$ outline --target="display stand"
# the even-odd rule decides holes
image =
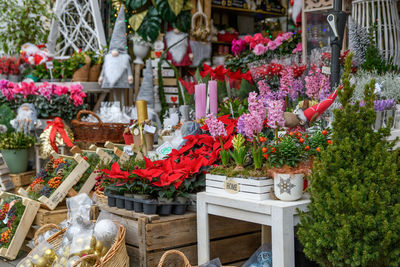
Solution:
[[[216,194],[203,192],[197,194],[197,226],[198,248],[198,258],[199,264],[204,264],[210,260],[210,236],[208,215],[210,214],[250,222],[257,223],[266,226],[271,226],[271,232],[272,254],[274,267],[295,267],[294,227],[299,221],[297,210],[307,211],[307,206],[310,202],[309,198],[297,201],[289,202],[274,200],[266,200],[262,201],[238,199],[234,197],[223,196]],[[263,243],[267,243],[267,234],[263,234]],[[264,226],[263,230],[267,229]]]

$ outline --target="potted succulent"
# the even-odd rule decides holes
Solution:
[[[28,158],[29,150],[35,143],[35,137],[27,135],[23,133],[17,132],[11,133],[5,133],[0,136],[0,150],[3,156],[4,160],[5,160],[10,171],[10,173],[14,174],[21,173],[26,171],[28,167]]]
[[[277,198],[284,201],[292,201],[300,199],[302,195],[304,183],[304,176],[309,172],[311,165],[309,158],[309,153],[310,147],[305,144],[305,137],[299,132],[295,133],[291,132],[277,139],[277,144],[263,148],[264,156],[267,160],[274,179],[274,191]]]

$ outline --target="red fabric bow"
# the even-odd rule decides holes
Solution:
[[[52,126],[49,137],[50,139],[50,143],[53,149],[58,153],[58,148],[56,142],[56,137],[57,131],[61,136],[63,140],[68,147],[72,147],[74,145],[73,144],[69,138],[65,130],[65,126],[61,119],[62,118],[57,117],[52,121],[47,121],[47,126],[44,130],[48,129],[51,125]]]

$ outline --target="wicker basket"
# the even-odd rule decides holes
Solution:
[[[97,65],[93,65],[90,69],[89,73],[89,77],[88,81],[91,82],[97,82],[101,72],[101,69],[102,65],[100,64],[95,64]]]
[[[108,198],[104,193],[104,192],[97,190],[95,191],[95,195],[97,199],[97,203],[99,203],[107,206],[108,204]]]
[[[100,258],[93,254],[85,256],[78,260],[73,267],[79,266],[79,263],[86,259],[94,259],[97,261],[93,267],[129,267],[129,259],[126,248],[125,241],[126,230],[125,227],[115,222],[119,227],[118,235],[114,243],[104,257]],[[67,229],[67,228],[61,230],[49,238],[47,242],[53,246],[56,251],[59,248],[62,242],[63,236]],[[36,245],[38,236],[53,228],[61,229],[57,225],[53,224],[49,224],[43,226],[37,230],[34,237],[34,241]],[[33,252],[31,251],[29,255]]]
[[[189,260],[187,258],[181,251],[177,250],[170,250],[166,252],[165,252],[162,256],[158,265],[158,267],[162,267],[166,259],[169,255],[173,255],[175,254],[179,256],[183,259],[184,263],[185,264],[181,267],[192,267],[190,264]],[[224,267],[234,267],[232,266],[221,266]],[[196,266],[192,266],[194,267]]]
[[[74,136],[75,140],[80,141],[91,143],[104,143],[108,141],[115,143],[124,143],[123,133],[128,124],[118,123],[103,123],[99,117],[94,113],[90,111],[86,110],[82,110],[77,113],[77,118],[71,121],[73,128]],[[89,114],[95,117],[98,121],[97,123],[89,122],[85,122],[81,121],[81,116],[84,114]]]

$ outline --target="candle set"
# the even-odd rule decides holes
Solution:
[[[202,84],[195,85],[195,106],[196,120],[206,117],[208,106],[209,108],[209,112],[216,115],[218,111],[218,100],[217,81],[213,80],[212,80],[208,82],[208,97],[207,95],[207,91],[206,84],[204,83],[200,83]]]

